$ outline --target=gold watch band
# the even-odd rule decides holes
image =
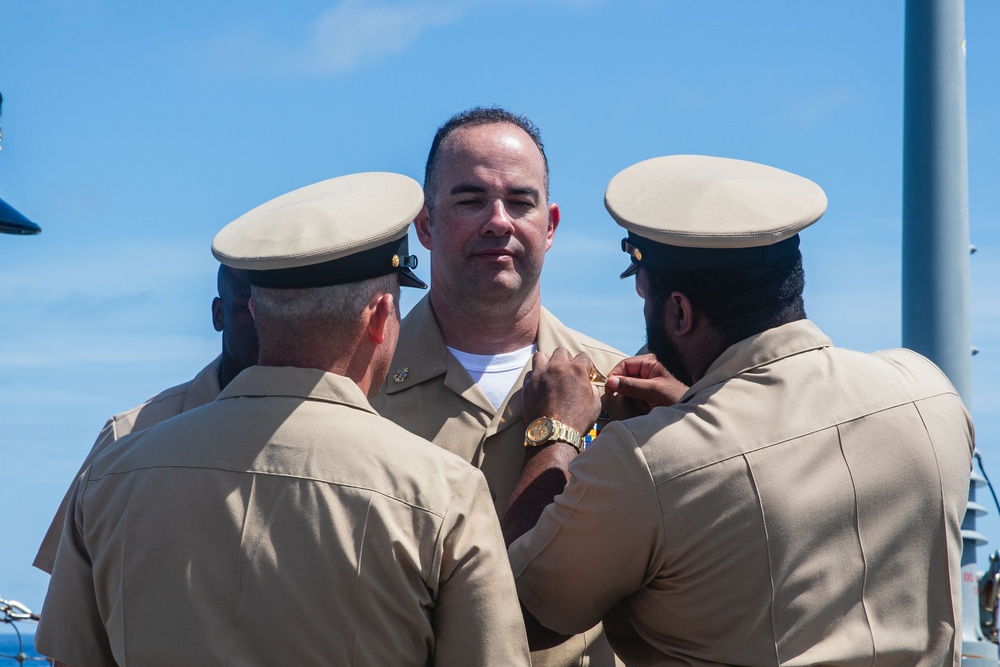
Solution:
[[[552,442],[564,442],[574,447],[578,452],[582,452],[582,439],[579,432],[556,419],[545,417],[541,417],[532,421],[526,429],[524,443],[525,447],[537,447]]]

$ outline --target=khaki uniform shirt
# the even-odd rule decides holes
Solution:
[[[252,367],[240,374],[213,403],[116,442],[94,461],[76,486],[35,642],[39,651],[66,663],[91,667],[107,665],[527,665],[527,643],[500,530],[482,473],[378,416],[352,380],[313,369]]]
[[[523,378],[530,364],[526,366],[501,407],[494,406],[454,356],[449,353],[430,304],[429,296],[425,296],[403,320],[396,351],[385,385],[371,403],[385,417],[472,463],[483,471],[494,499],[498,515],[502,516],[524,463],[524,424],[521,393]],[[536,342],[538,351],[550,354],[558,347],[566,348],[573,354],[587,352],[599,374],[604,376],[626,356],[611,347],[568,328],[546,310],[542,308]],[[577,636],[554,648],[532,654],[532,665],[614,665],[615,660],[599,626],[590,629],[580,628]],[[602,409],[610,419],[623,419],[635,415],[633,408],[621,397],[604,397]],[[584,583],[581,593],[591,587]]]
[[[870,355],[837,348],[808,320],[765,331],[728,348],[674,407],[655,409],[647,416],[608,426],[595,443],[569,466],[573,478],[533,529],[512,544],[509,551],[522,603],[545,625],[560,632],[574,632],[602,618],[612,645],[628,665],[852,665],[905,667],[958,664],[960,647],[960,524],[965,512],[973,446],[972,423],[954,390],[937,367],[913,352],[898,350]]]
[[[113,416],[108,420],[65,495],[43,539],[33,563],[34,567],[51,574],[69,500],[75,486],[75,481],[97,455],[117,439],[132,432],[143,430],[179,414],[213,401],[221,391],[220,380],[221,354],[191,380],[161,392],[135,408]]]

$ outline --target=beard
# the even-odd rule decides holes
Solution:
[[[687,369],[679,349],[671,336],[667,332],[666,321],[666,310],[664,302],[653,302],[651,306],[650,316],[646,322],[647,347],[672,376],[687,386],[693,385],[693,378]]]

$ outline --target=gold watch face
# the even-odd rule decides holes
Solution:
[[[544,442],[552,435],[554,428],[553,424],[551,420],[543,417],[534,420],[528,427],[526,431],[526,438],[531,442],[536,444]]]

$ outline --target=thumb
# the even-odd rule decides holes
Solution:
[[[607,381],[606,390],[617,393],[630,398],[641,400],[651,405],[660,405],[663,399],[662,389],[655,380],[624,376],[610,376]]]

